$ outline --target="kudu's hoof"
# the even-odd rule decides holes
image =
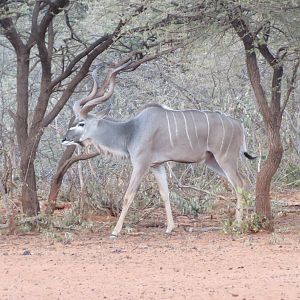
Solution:
[[[118,236],[113,234],[111,234],[110,237],[111,240],[117,240]]]
[[[166,229],[165,233],[169,235],[172,234],[172,233],[176,226],[175,225],[174,223],[173,225]]]
[[[164,233],[168,236],[174,235],[172,234],[175,232],[172,231],[167,231]]]

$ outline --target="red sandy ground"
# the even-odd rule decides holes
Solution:
[[[80,232],[73,234],[73,241],[66,245],[60,242],[45,239],[44,235],[0,236],[0,299],[52,299],[122,299],[248,299],[280,299],[300,299],[300,216],[299,211],[282,216],[277,222],[275,233],[270,234],[265,232],[233,238],[220,232],[185,232],[181,226],[170,236],[165,235],[162,228],[140,228],[140,234],[135,235],[125,234],[116,240],[110,240],[108,231],[96,234]],[[30,251],[31,255],[23,255],[25,250]]]

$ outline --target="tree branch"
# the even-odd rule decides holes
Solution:
[[[69,3],[69,0],[58,0],[54,1],[49,1],[49,9],[41,21],[39,27],[39,34],[41,35],[45,35],[48,27],[51,22],[55,16],[61,12]]]
[[[70,31],[71,35],[71,39],[75,40],[82,44],[84,44],[83,42],[78,36],[72,27],[70,21],[69,17],[68,12],[66,9],[64,12],[65,22]]]
[[[254,37],[243,18],[240,14],[236,18],[234,14],[229,14],[230,22],[232,26],[242,41],[244,45],[246,57],[246,63],[249,77],[255,96],[256,101],[261,112],[263,116],[265,124],[268,124],[271,118],[268,103],[265,94],[264,90],[261,84],[260,72],[258,66],[256,54],[255,52]]]
[[[297,126],[296,122],[295,125],[291,116],[287,110],[286,113],[290,122],[290,124],[294,133],[297,135],[299,135],[300,133],[300,126]]]
[[[67,86],[67,87],[64,91],[59,101],[55,104],[53,108],[45,117],[43,121],[43,127],[45,127],[49,125],[54,119],[64,106],[74,91],[76,87],[86,75],[88,72],[90,66],[96,57],[104,51],[113,43],[113,39],[109,39],[97,47],[90,53],[88,54],[86,59],[80,68],[76,75],[70,82]],[[67,77],[66,73],[65,71],[65,76]],[[70,73],[71,75],[71,70]]]
[[[0,24],[4,30],[4,33],[6,37],[12,45],[15,50],[17,54],[17,56],[21,52],[25,50],[25,46],[18,33],[11,18],[9,17],[5,17],[7,18],[0,18]]]
[[[62,8],[68,4],[68,0],[59,0],[55,1],[48,2],[49,8],[42,19],[40,25],[37,24],[38,20],[38,16],[40,9],[40,5],[36,4],[34,7],[34,12],[31,29],[32,29],[31,35],[29,39],[29,48],[35,43],[37,44],[38,52],[40,58],[40,62],[42,67],[42,74],[40,91],[37,103],[35,107],[29,132],[30,136],[36,136],[40,134],[41,124],[45,115],[46,110],[49,102],[50,95],[52,91],[49,87],[49,84],[51,81],[52,54],[54,33],[53,28],[53,18],[60,12]],[[46,32],[48,29],[48,48],[46,42]]]
[[[141,58],[132,62],[129,66],[124,68],[122,71],[122,72],[127,71],[132,71],[139,67],[140,65],[152,60],[153,60],[166,54],[173,52],[181,46],[177,46],[159,52],[154,54],[151,54],[144,56]]]
[[[279,126],[280,126],[282,116],[280,107],[282,79],[283,73],[283,66],[281,63],[277,63],[273,68],[272,87],[272,93],[271,97],[270,110],[272,118],[272,121]]]
[[[83,58],[93,51],[97,46],[101,45],[105,45],[109,42],[108,41],[112,42],[112,36],[110,35],[105,35],[100,38],[93,43],[87,48],[75,56],[71,62],[70,62],[61,75],[56,78],[49,84],[48,89],[52,89],[51,90],[69,76],[71,75],[76,64]]]
[[[276,58],[271,52],[268,47],[266,43],[261,44],[259,41],[258,46],[258,48],[263,57],[264,57],[269,64],[269,65],[273,67],[277,65],[278,62]]]
[[[36,34],[37,36],[38,28],[38,18],[40,10],[40,1],[36,1],[36,3],[35,3],[32,15],[31,32],[30,36],[27,42],[26,46],[28,49],[32,48],[35,44],[36,40],[35,39]]]
[[[52,21],[49,25],[48,30],[48,57],[49,57],[51,61],[52,59],[53,53],[54,37],[55,35],[53,26],[53,22]]]
[[[86,160],[94,157],[100,154],[97,152],[87,153],[71,157],[69,156],[73,155],[73,153],[76,147],[77,146],[68,146],[63,155],[59,163],[59,166],[57,171],[53,177],[51,181],[51,187],[48,199],[49,206],[48,213],[53,213],[55,206],[56,201],[62,181],[65,174],[70,167],[76,162],[80,160]],[[64,161],[67,157],[69,157],[68,159]]]
[[[295,88],[295,82],[297,77],[297,73],[299,68],[300,62],[300,57],[298,57],[297,61],[293,69],[292,77],[290,81],[288,86],[289,86],[287,91],[286,96],[282,104],[281,111],[282,115],[285,109],[291,94],[294,90]]]
[[[67,87],[64,91],[60,99],[53,108],[44,119],[43,123],[43,127],[48,126],[54,119],[64,106],[74,91],[76,87],[86,75],[92,63],[96,57],[111,46],[119,34],[121,29],[125,24],[122,19],[118,24],[113,33],[109,35],[105,35],[97,40],[86,49],[77,55],[69,64],[63,73],[49,84],[48,85],[48,90],[52,91],[55,86],[60,83],[66,78],[71,75],[75,66],[82,58],[86,57],[86,58],[76,75],[69,83]]]
[[[100,152],[96,151],[91,153],[86,153],[82,154],[72,157],[65,162],[57,172],[57,174],[63,176],[67,170],[71,167],[71,165],[80,160],[87,160],[91,158],[95,157],[99,155],[99,153]]]

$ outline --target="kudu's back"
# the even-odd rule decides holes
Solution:
[[[153,105],[146,108],[132,120],[134,123],[134,133],[129,148],[132,156],[141,156],[149,158],[154,165],[166,161],[189,162],[199,162],[204,160],[207,150],[213,154],[226,155],[230,153],[238,156],[240,150],[244,143],[243,136],[243,129],[240,123],[236,120],[223,114],[216,112],[193,110],[174,110],[158,105]]]

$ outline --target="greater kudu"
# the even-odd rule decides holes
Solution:
[[[130,159],[133,169],[129,185],[125,194],[123,206],[119,219],[111,235],[116,237],[121,231],[125,217],[137,191],[143,177],[147,171],[151,169],[158,183],[160,193],[165,205],[167,220],[167,233],[171,232],[175,226],[171,210],[166,172],[164,166],[165,162],[172,161],[186,163],[204,162],[208,167],[229,180],[235,190],[237,197],[236,219],[240,222],[242,218],[242,203],[239,189],[245,188],[246,180],[238,171],[238,160],[241,152],[249,159],[254,159],[246,151],[244,129],[240,122],[220,112],[203,111],[190,109],[184,110],[174,110],[164,106],[155,104],[146,106],[142,111],[133,118],[127,121],[116,121],[106,117],[109,111],[108,107],[96,114],[89,113],[95,106],[108,100],[113,93],[116,77],[119,72],[127,70],[131,67],[132,55],[115,64],[109,69],[102,86],[98,87],[95,71],[93,74],[94,85],[91,93],[85,98],[76,102],[73,108],[77,119],[65,135],[62,142],[66,145],[75,144],[83,146],[93,144],[99,151],[117,156],[121,156]]]

